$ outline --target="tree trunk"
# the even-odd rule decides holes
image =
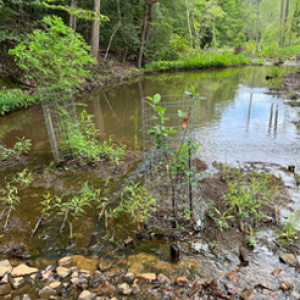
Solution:
[[[93,20],[92,24],[91,39],[91,55],[96,58],[98,57],[99,49],[100,31],[100,20],[98,19],[94,20]],[[102,0],[94,0],[94,7],[93,11],[98,14],[100,14],[100,1]]]
[[[286,0],[285,16],[284,21],[285,26],[288,20],[289,10],[289,0]]]
[[[282,34],[283,24],[283,20],[284,4],[284,0],[281,0],[280,15],[280,24],[279,39],[279,45],[282,46]]]
[[[218,50],[217,49],[216,33],[215,20],[214,16],[213,18],[212,22],[213,38],[214,51]]]
[[[186,5],[187,19],[188,28],[189,32],[190,42],[190,48],[193,48],[193,43],[194,45],[193,40],[194,40],[190,24],[190,14],[189,7],[189,3],[188,1],[190,0],[185,0]]]
[[[193,23],[193,27],[195,38],[196,41],[194,42],[198,44],[199,48],[200,49],[201,49],[200,38],[199,39],[199,34],[196,28],[195,21],[195,1],[197,0],[194,0],[193,5],[192,17]]]
[[[73,30],[74,34],[76,32],[77,24],[77,16],[76,16],[72,14],[70,14],[69,25]],[[78,0],[71,0],[71,6],[72,8],[76,8],[78,5]]]
[[[144,61],[144,57],[145,51],[147,48],[147,46],[150,34],[150,30],[152,15],[152,8],[154,3],[159,2],[161,1],[159,0],[145,0],[145,8],[144,23],[141,36],[138,63],[138,68],[142,68]]]
[[[260,9],[260,4],[261,0],[257,0],[257,6],[256,21],[256,53],[258,52],[259,36],[259,25]]]

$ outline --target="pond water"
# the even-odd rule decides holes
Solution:
[[[299,164],[299,132],[293,122],[297,118],[298,110],[284,104],[283,95],[271,92],[268,88],[269,83],[264,78],[270,73],[271,67],[250,67],[216,70],[160,74],[149,76],[133,82],[99,89],[79,96],[77,100],[86,104],[86,110],[95,116],[95,122],[103,140],[113,134],[130,148],[133,148],[135,129],[131,117],[137,109],[139,113],[139,129],[138,133],[140,146],[142,148],[143,126],[141,98],[158,93],[165,95],[182,95],[192,83],[200,96],[195,103],[195,123],[194,136],[201,145],[200,158],[210,165],[214,161],[234,163],[238,161],[244,162],[255,161],[280,164],[285,167]],[[120,242],[128,236],[121,230],[110,230],[107,234],[103,227],[97,225],[97,215],[92,209],[79,221],[74,230],[78,231],[75,237],[75,244],[68,246],[68,236],[58,236],[60,222],[55,222],[42,228],[33,239],[27,239],[41,213],[38,203],[48,191],[55,192],[52,187],[35,186],[24,192],[21,206],[13,215],[13,222],[19,225],[11,229],[2,237],[0,251],[4,251],[11,246],[18,243],[25,243],[37,264],[46,264],[51,260],[72,253],[89,253],[86,249],[93,232],[97,232],[101,243],[94,253],[108,256],[134,254],[142,251],[157,255],[161,260],[168,260],[170,241],[141,241],[134,250],[123,250]],[[53,159],[48,134],[41,105],[13,113],[0,119],[0,132],[6,145],[11,146],[15,143],[17,137],[25,137],[32,140],[33,145],[29,158],[29,166],[35,167],[49,164]],[[104,182],[92,174],[83,173],[79,174],[66,172],[65,176],[59,179],[61,187],[71,190],[81,182],[87,180],[105,189],[107,196],[115,193],[125,178],[111,179],[111,186],[106,189]],[[207,268],[207,272],[214,272],[217,264],[220,269],[219,264],[198,256],[198,263]],[[17,170],[21,170],[23,166],[17,166],[1,172],[1,180]],[[127,229],[127,219],[117,226]],[[286,72],[292,68],[287,65]],[[84,108],[78,106],[78,112]],[[184,249],[188,251],[189,245]]]

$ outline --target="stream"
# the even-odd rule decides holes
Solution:
[[[199,158],[207,164],[206,177],[216,172],[215,163],[219,162],[247,166],[258,165],[275,174],[280,174],[289,191],[292,200],[282,211],[283,216],[289,214],[289,208],[300,207],[300,193],[293,177],[286,169],[290,165],[296,165],[296,172],[300,172],[300,132],[293,123],[298,117],[300,110],[285,104],[284,95],[269,89],[269,82],[264,78],[270,73],[271,66],[247,67],[149,75],[141,79],[122,84],[118,84],[81,94],[75,100],[86,105],[77,106],[77,114],[84,108],[95,116],[94,120],[99,131],[101,140],[107,139],[111,135],[132,149],[134,144],[135,127],[131,118],[138,109],[139,123],[138,135],[139,147],[143,150],[143,107],[141,99],[158,93],[162,95],[182,95],[193,83],[199,96],[196,101],[193,124],[193,135],[197,142],[201,144]],[[96,255],[113,262],[124,258],[128,259],[130,270],[134,273],[164,270],[168,276],[178,275],[207,278],[211,279],[228,271],[230,267],[239,265],[238,252],[238,245],[230,245],[229,249],[217,247],[214,240],[210,241],[200,238],[180,242],[182,259],[178,262],[171,262],[168,254],[172,240],[138,240],[133,247],[123,247],[123,241],[133,234],[127,218],[112,222],[107,233],[99,221],[97,214],[92,207],[74,225],[74,243],[70,246],[67,234],[59,236],[59,229],[61,222],[59,217],[40,228],[32,239],[28,238],[41,213],[39,202],[43,200],[43,195],[49,192],[56,194],[64,190],[73,191],[84,181],[88,181],[101,188],[107,197],[119,198],[125,184],[144,174],[145,162],[137,159],[124,175],[104,179],[94,173],[78,172],[70,167],[63,170],[60,176],[53,174],[47,179],[40,179],[29,188],[22,192],[22,202],[18,209],[12,213],[11,224],[1,238],[0,255],[4,258],[4,253],[15,244],[25,244],[31,257],[31,263],[38,267],[45,267],[63,256],[74,254]],[[28,109],[16,112],[0,118],[0,132],[3,137],[2,143],[11,148],[18,138],[24,136],[32,141],[32,148],[29,154],[27,167],[35,169],[49,165],[53,158],[42,107],[38,105]],[[260,274],[270,273],[277,267],[283,267],[276,256],[268,246],[258,243],[251,266],[254,273]],[[25,165],[17,165],[0,170],[0,181],[23,169]],[[87,249],[93,232],[97,237],[97,243],[91,249]],[[271,241],[275,239],[274,232],[266,232],[262,238]],[[287,277],[293,277],[292,269],[285,266]],[[286,65],[282,67],[287,73],[295,67]],[[298,274],[296,279],[292,279],[298,284],[300,279]],[[167,106],[172,106],[171,97]],[[55,181],[55,187],[50,183]]]

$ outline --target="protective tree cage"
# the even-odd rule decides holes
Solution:
[[[144,158],[148,163],[148,169],[145,174],[145,189],[158,200],[156,209],[148,225],[152,228],[152,232],[168,232],[173,229],[184,220],[188,213],[191,217],[195,212],[195,199],[200,196],[195,186],[196,182],[195,178],[197,170],[195,152],[191,149],[188,150],[188,157],[183,157],[185,166],[183,170],[171,166],[172,162],[169,152],[173,153],[173,161],[174,159],[174,153],[178,153],[182,144],[187,145],[193,144],[194,138],[193,134],[195,127],[195,101],[188,95],[182,95],[178,96],[161,96],[160,106],[166,109],[165,116],[170,119],[163,125],[177,129],[178,133],[168,135],[168,150],[164,147],[157,149],[156,136],[149,134],[149,130],[155,126],[160,126],[160,119],[155,117],[155,111],[147,102],[147,98],[142,99],[143,142]],[[183,119],[177,115],[179,109],[185,114],[190,110],[188,126],[185,130],[182,125]]]
[[[77,114],[74,102],[73,93],[72,89],[64,89],[60,87],[44,87],[39,89],[44,115],[46,125],[50,141],[51,147],[55,160],[60,161],[68,158],[72,158],[72,148],[70,144],[69,137],[74,131],[79,130]]]

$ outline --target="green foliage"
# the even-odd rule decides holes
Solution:
[[[132,121],[133,119],[135,131],[134,138],[134,150],[139,150],[138,133],[138,116],[139,112],[137,108],[136,110],[135,113],[136,114],[131,117]]]
[[[236,169],[225,166],[223,178],[226,180],[229,190],[228,194],[223,195],[222,199],[228,203],[230,212],[239,219],[242,231],[244,227],[244,221],[248,219],[256,224],[261,220],[264,215],[261,209],[264,205],[268,204],[270,201],[274,201],[277,194],[279,186],[273,176],[263,172],[256,173],[254,172],[247,173],[242,171],[241,168]]]
[[[221,232],[224,229],[230,228],[229,227],[228,221],[235,217],[232,215],[230,215],[230,211],[228,210],[227,210],[224,212],[223,213],[214,206],[212,208],[208,210],[208,216],[212,218],[218,226]]]
[[[213,67],[225,67],[236,66],[246,64],[251,64],[252,60],[243,56],[242,54],[236,55],[232,53],[219,54],[215,54],[210,52],[202,52],[191,57],[187,57],[181,60],[177,61],[163,61],[153,62],[145,66],[145,72],[162,71],[172,70],[189,69],[197,69]]]
[[[14,159],[19,160],[23,154],[27,154],[29,151],[32,144],[31,145],[31,140],[27,139],[26,140],[24,136],[22,139],[18,138],[18,142],[16,142],[12,149],[4,147],[6,146],[0,145],[0,161],[3,161],[8,160],[13,158]]]
[[[82,36],[78,34],[73,34],[72,29],[65,25],[61,18],[48,16],[44,18],[44,22],[45,30],[34,30],[33,34],[28,34],[27,39],[21,43],[14,49],[10,50],[10,54],[15,55],[18,65],[26,72],[29,79],[33,79],[37,81],[39,85],[59,85],[65,88],[74,86],[80,83],[82,77],[86,77],[91,73],[85,68],[96,62],[89,54],[90,48],[85,42]]]
[[[299,209],[298,208],[295,212],[285,219],[281,229],[281,231],[278,236],[278,238],[281,242],[289,244],[294,244],[297,237],[299,233],[300,219],[299,213]]]
[[[240,32],[237,37],[234,41],[235,47],[235,53],[237,54],[241,52],[244,48],[246,40],[246,38],[245,34]]]
[[[248,234],[246,238],[247,243],[252,247],[255,248],[257,244],[256,237],[256,235],[260,234],[262,232],[254,232],[254,231],[251,225],[249,225],[249,230]]]
[[[6,219],[4,227],[4,229],[7,227],[8,223],[11,213],[16,207],[16,206],[20,204],[21,198],[19,194],[20,190],[24,189],[24,188],[29,186],[33,181],[33,176],[31,172],[26,168],[23,171],[18,173],[9,181],[5,178],[6,183],[5,184],[5,188],[0,189],[0,195],[2,195],[1,200],[1,204],[3,204],[4,208],[1,213],[1,217],[6,211]]]
[[[20,89],[0,89],[0,115],[4,115],[8,113],[28,106],[29,105],[38,101],[38,97],[36,94],[35,96],[31,96],[26,92],[25,92]]]
[[[125,187],[124,190],[124,194],[122,194],[122,198],[120,203],[112,212],[113,217],[118,217],[120,213],[125,212],[131,216],[133,223],[137,224],[138,231],[142,230],[141,229],[140,224],[144,222],[148,218],[150,217],[152,213],[156,210],[157,199],[153,198],[152,194],[148,193],[145,188],[140,186],[140,183],[136,183]]]
[[[85,160],[91,163],[95,163],[99,162],[103,159],[108,159],[112,161],[117,165],[122,158],[124,158],[124,154],[126,147],[125,145],[119,145],[114,142],[112,136],[107,140],[100,143],[98,139],[99,133],[95,126],[95,124],[92,120],[93,116],[88,114],[85,110],[82,112],[79,121],[79,126],[71,120],[69,115],[67,111],[63,109],[61,111],[63,123],[61,126],[66,129],[63,134],[62,147],[67,149],[70,148],[72,156],[77,159],[81,160]]]

